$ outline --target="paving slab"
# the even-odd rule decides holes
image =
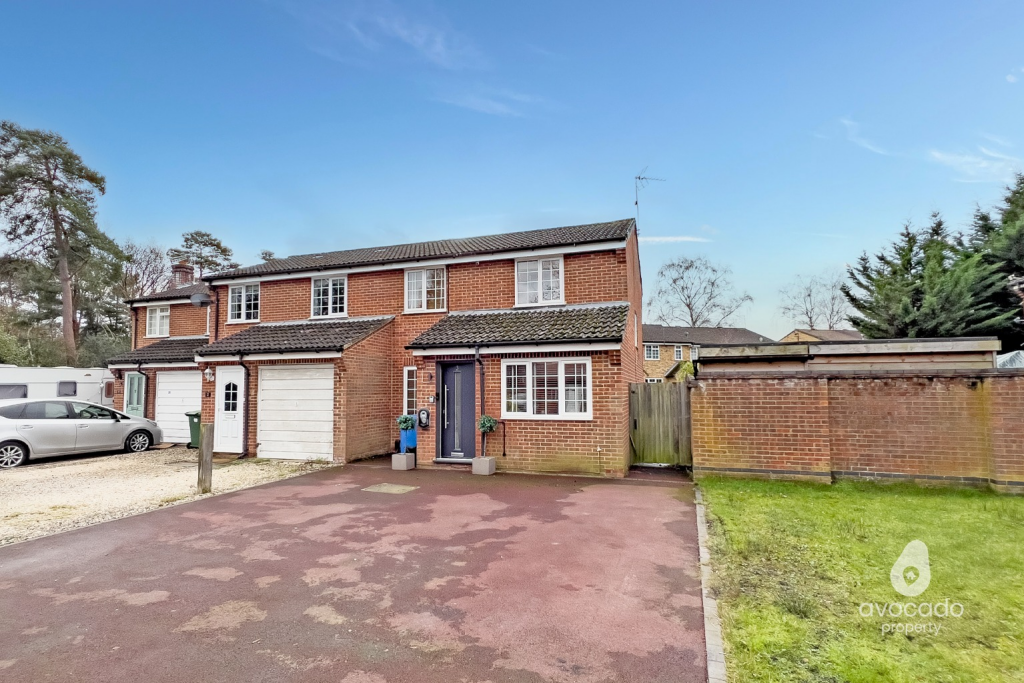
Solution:
[[[4,681],[281,681],[523,683],[687,682],[707,680],[695,514],[690,486],[656,486],[566,477],[515,476],[473,477],[467,472],[392,471],[389,467],[369,465],[338,468],[177,506],[0,549],[0,678]],[[381,483],[415,488],[385,492],[369,489]]]

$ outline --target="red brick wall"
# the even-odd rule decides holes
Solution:
[[[171,337],[205,335],[207,327],[207,316],[206,309],[188,304],[176,304],[170,306],[170,324],[169,331]],[[133,349],[143,347],[161,341],[164,337],[146,338],[147,307],[132,308],[133,330]]]
[[[394,440],[398,434],[396,419],[398,412],[395,407],[401,400],[393,395],[400,387],[395,386],[391,351],[394,345],[395,325],[392,323],[345,351],[340,365],[344,371],[343,386],[336,388],[336,402],[341,396],[344,403],[342,433],[344,444],[343,461],[348,462],[364,457],[393,452]]]
[[[915,376],[880,373],[849,376],[758,377],[754,376],[703,377],[691,383],[692,442],[695,474],[717,473],[750,476],[773,476],[831,481],[835,477],[902,479],[960,484],[990,484],[1001,489],[1024,491],[1024,373],[986,373],[952,372]]]
[[[693,460],[695,475],[708,468],[721,473],[753,474],[827,480],[830,475],[828,389],[825,379],[700,379],[690,392]]]

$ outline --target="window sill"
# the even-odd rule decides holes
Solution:
[[[556,306],[562,306],[567,305],[563,299],[558,301],[551,301],[536,303],[516,303],[512,308],[536,308]]]
[[[154,339],[169,338],[170,336],[169,334],[157,335],[148,335],[148,334],[143,337],[146,339]]]
[[[339,314],[335,314],[315,316],[310,316],[308,320],[314,321],[321,320],[344,319],[349,317],[347,313],[341,313]]]
[[[429,309],[431,310],[423,309],[403,310],[403,314],[408,315],[420,314],[441,313],[448,313],[447,307],[443,309]]]
[[[502,413],[501,420],[526,421],[562,421],[571,422],[592,421],[594,417],[590,414],[581,414],[577,416],[563,415],[536,415],[506,414]]]
[[[225,323],[229,325],[236,324],[255,324],[261,321],[257,319],[255,320],[229,320]]]

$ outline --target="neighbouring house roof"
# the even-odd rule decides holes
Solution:
[[[797,328],[788,334],[800,333],[806,336],[822,341],[851,341],[864,339],[863,335],[859,332],[855,330],[834,330],[803,328]]]
[[[1024,368],[1024,351],[1016,350],[1003,354],[997,355],[997,368]]]
[[[300,321],[280,323],[262,323],[226,337],[206,346],[196,354],[204,357],[243,354],[341,351],[364,339],[393,320],[393,316],[370,317],[321,321]]]
[[[125,301],[130,304],[139,302],[167,300],[183,298],[189,298],[194,294],[205,293],[209,293],[209,287],[204,283],[200,282],[175,288],[171,288]]]
[[[203,277],[207,281],[252,276],[319,270],[334,268],[375,265],[441,258],[447,258],[612,241],[625,240],[636,226],[633,218],[609,222],[498,234],[486,236],[443,240],[292,256],[279,259],[272,259],[260,264],[216,273]]]
[[[449,314],[410,342],[407,348],[430,348],[507,345],[525,343],[621,342],[625,333],[629,303],[617,302],[610,304],[593,304],[522,310],[463,312]]]
[[[653,324],[643,324],[643,342],[653,344],[690,344],[701,345],[761,343],[774,341],[768,337],[754,332],[745,328],[669,326]]]
[[[117,355],[107,360],[107,365],[134,364],[146,364],[176,362],[191,362],[195,360],[196,351],[207,344],[208,336],[190,336],[188,337],[175,337],[167,338],[140,348]]]

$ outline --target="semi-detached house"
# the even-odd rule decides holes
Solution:
[[[178,268],[173,288],[131,302],[135,329],[133,350],[109,361],[117,376],[116,399],[128,411],[158,420],[170,440],[188,437],[184,412],[201,407],[204,421],[215,426],[215,451],[278,458],[319,458],[345,462],[393,451],[398,434],[395,416],[406,412],[418,418],[418,465],[444,467],[467,463],[484,448],[476,423],[483,413],[499,419],[499,428],[486,440],[486,450],[504,470],[580,472],[623,477],[629,465],[629,383],[643,381],[640,269],[635,222],[631,220],[289,257],[206,276],[194,284]]]

